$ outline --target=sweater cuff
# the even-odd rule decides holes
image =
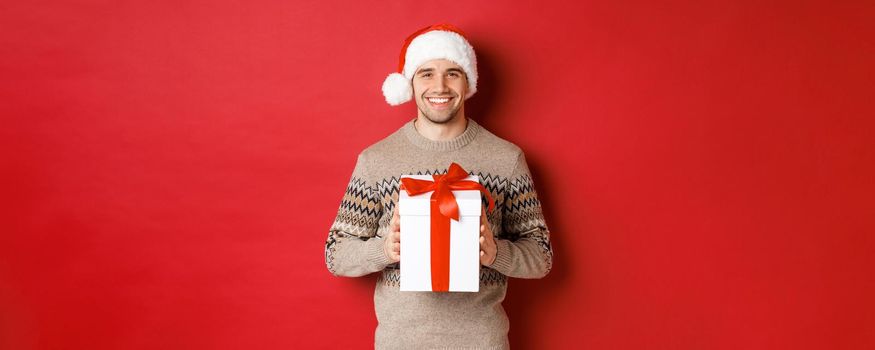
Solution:
[[[503,239],[495,239],[496,247],[497,250],[495,259],[491,266],[488,266],[505,275],[508,275],[512,268],[511,243],[510,241]]]
[[[368,262],[372,264],[379,270],[381,270],[391,263],[390,259],[386,254],[383,246],[384,244],[384,239],[380,237],[375,236],[368,240],[369,246],[366,251],[366,255],[365,257]]]

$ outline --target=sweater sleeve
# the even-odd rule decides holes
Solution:
[[[520,278],[542,278],[548,274],[552,266],[552,249],[549,231],[542,213],[542,209],[535,190],[533,181],[522,151],[518,157],[514,170],[505,187],[505,196],[503,205],[502,236],[510,239],[496,239],[497,253],[491,268],[509,277]]]
[[[367,163],[364,154],[360,154],[342,199],[337,215],[330,228],[325,247],[325,262],[328,269],[334,276],[358,277],[382,270],[391,262],[383,248],[383,238],[376,234],[383,209],[374,185],[368,182],[366,174],[367,170]]]

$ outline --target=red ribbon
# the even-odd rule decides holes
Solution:
[[[407,192],[410,197],[433,191],[430,198],[431,228],[431,261],[432,291],[449,291],[450,239],[450,218],[459,221],[459,211],[456,199],[452,192],[454,190],[478,190],[486,196],[489,202],[488,209],[490,213],[494,208],[494,200],[486,188],[478,182],[463,179],[469,174],[456,163],[452,163],[446,175],[433,175],[434,181],[405,178],[401,179],[401,189]]]

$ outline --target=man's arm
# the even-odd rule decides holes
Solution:
[[[336,217],[330,228],[325,247],[325,260],[328,271],[337,276],[358,277],[382,270],[392,262],[384,247],[384,238],[376,235],[383,209],[376,190],[367,179],[367,165],[364,155],[360,154],[351,178],[345,192]]]
[[[496,256],[490,267],[509,277],[520,278],[542,278],[548,274],[552,266],[552,247],[550,241],[550,234],[542,213],[541,203],[538,199],[531,176],[524,156],[521,151],[513,172],[505,188],[505,198],[503,208],[503,236],[516,238],[512,240],[495,238]]]

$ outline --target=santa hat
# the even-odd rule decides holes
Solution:
[[[438,24],[421,29],[407,38],[401,52],[398,72],[392,73],[386,78],[382,86],[382,91],[387,102],[391,105],[399,105],[411,100],[413,93],[411,83],[414,74],[421,65],[428,61],[436,59],[445,59],[451,61],[460,66],[467,76],[468,89],[465,99],[469,98],[476,92],[477,80],[476,57],[472,47],[458,28],[449,24]]]

